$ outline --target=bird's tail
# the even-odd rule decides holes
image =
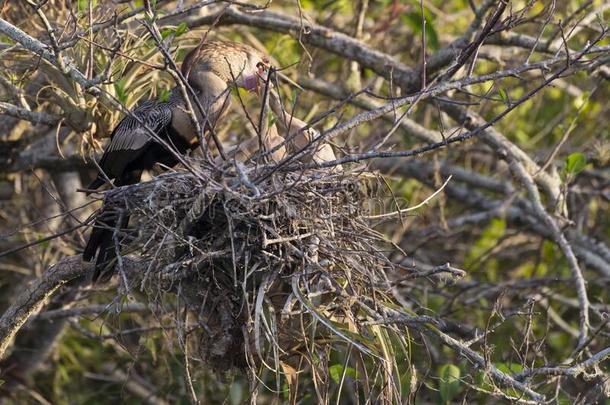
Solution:
[[[106,182],[104,178],[100,176],[98,176],[92,183],[91,182],[87,188],[87,190],[96,190]],[[90,194],[90,192],[87,192],[87,194]]]
[[[97,255],[94,272],[92,276],[92,281],[95,282],[99,281],[106,282],[111,278],[114,272],[114,262],[117,254],[115,240],[115,233],[119,239],[117,241],[120,245],[121,236],[119,236],[127,227],[129,220],[129,215],[123,215],[119,217],[116,213],[112,213],[96,220],[87,244],[83,252],[83,260],[90,262]]]
[[[91,262],[97,253],[95,268],[92,278],[93,283],[99,281],[106,282],[111,278],[114,272],[114,261],[116,254],[115,233],[117,237],[127,228],[129,221],[129,215],[125,214],[121,215],[115,212],[104,212],[104,205],[101,212],[96,219],[88,241],[82,256],[84,261]],[[137,183],[140,179],[141,175],[141,171],[133,172],[115,181],[116,186],[120,186]]]

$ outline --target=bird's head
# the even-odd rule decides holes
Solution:
[[[204,72],[210,72],[217,76],[228,85],[234,84],[249,91],[255,91],[259,93],[263,82],[267,77],[270,66],[269,59],[264,55],[253,48],[242,44],[231,42],[209,42],[199,46],[189,53],[183,63],[182,72],[190,80]]]
[[[235,82],[236,85],[250,92],[256,92],[259,96],[264,86],[264,82],[267,80],[270,68],[271,67],[268,58],[256,52],[248,56],[248,61],[243,69],[239,78]]]

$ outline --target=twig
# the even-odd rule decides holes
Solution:
[[[28,110],[22,107],[18,107],[14,105],[4,102],[0,102],[0,114],[5,114],[13,117],[32,122],[34,124],[42,124],[52,126],[58,123],[62,119],[61,116],[56,115],[43,112],[36,112]]]
[[[586,373],[586,370],[596,366],[610,357],[610,346],[596,353],[585,360],[568,367],[550,367],[548,366],[535,368],[521,372],[514,377],[518,380],[523,380],[542,375],[553,376],[567,376],[575,378],[582,374]]]
[[[564,254],[571,270],[579,302],[580,319],[578,343],[579,348],[586,340],[589,327],[589,300],[588,300],[584,277],[572,248],[554,219],[551,216],[543,207],[539,193],[531,176],[525,170],[519,163],[509,157],[508,161],[511,169],[524,185],[527,191],[535,213],[546,225],[550,231],[555,241],[560,247]]]
[[[412,207],[402,209],[389,213],[382,214],[369,216],[365,216],[365,218],[370,219],[378,219],[392,217],[421,208],[421,207],[426,205],[437,195],[442,192],[445,187],[449,182],[453,176],[450,175],[442,185],[432,194],[420,203]]]

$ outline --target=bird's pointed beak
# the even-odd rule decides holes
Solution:
[[[244,82],[243,86],[247,91],[252,92],[256,92],[257,96],[261,97],[264,90],[265,84],[269,74],[269,67],[261,63],[258,66],[257,72],[252,75],[244,77]]]
[[[277,71],[275,72],[280,79],[288,83],[292,86],[302,91],[304,91],[304,88],[294,81],[291,78],[279,71]]]

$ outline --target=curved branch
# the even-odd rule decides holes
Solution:
[[[41,277],[31,282],[17,297],[0,318],[0,359],[4,358],[7,349],[13,338],[26,322],[40,310],[47,300],[59,287],[68,282],[89,273],[93,268],[93,264],[82,261],[81,255],[75,255],[63,259],[46,270]],[[124,257],[124,266],[127,272],[135,272],[142,267],[142,261],[129,257]]]
[[[18,107],[9,103],[4,102],[0,102],[0,113],[24,120],[29,121],[35,124],[39,124],[52,125],[56,124],[62,118],[56,115],[43,112],[36,112],[28,110],[24,108]]]
[[[45,271],[42,277],[31,282],[19,295],[5,312],[0,319],[0,358],[4,358],[5,353],[12,339],[30,317],[40,310],[46,300],[62,285],[73,279],[86,274],[93,266],[88,263],[83,263],[80,255],[65,258]]]
[[[288,34],[294,37],[303,43],[313,45],[356,61],[386,78],[394,80],[403,87],[413,90],[418,88],[420,79],[417,72],[388,54],[379,51],[348,35],[308,21],[292,17],[285,14],[267,10],[250,13],[242,11],[235,6],[222,9],[216,13],[201,16],[197,15],[185,17],[181,15],[175,15],[166,19],[160,19],[160,24],[170,24],[174,21],[185,22],[190,28],[205,25],[217,24],[222,25],[241,24]]]

